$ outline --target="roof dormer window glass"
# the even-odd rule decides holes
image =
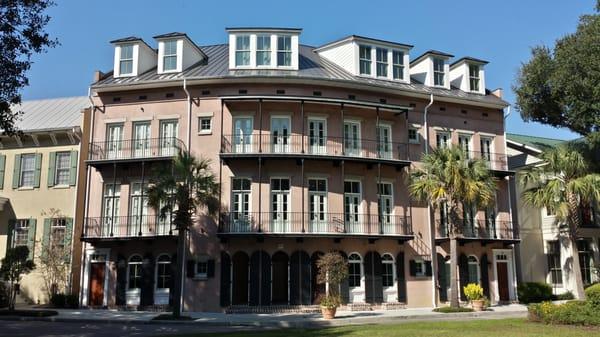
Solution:
[[[361,75],[371,75],[371,47],[369,46],[359,46],[359,70]]]
[[[480,78],[479,75],[479,66],[477,65],[469,65],[469,80],[470,90],[473,91],[479,91]]]
[[[393,71],[393,79],[400,80],[404,79],[404,53],[400,51],[393,51],[392,55]]]
[[[433,61],[433,65],[434,85],[437,86],[444,86],[445,84],[445,75],[444,64],[444,60],[439,58],[434,58]]]
[[[383,48],[376,48],[376,73],[378,77],[387,77],[388,75],[388,50]]]
[[[257,43],[256,60],[257,66],[271,66],[271,37],[268,35],[257,35]]]
[[[170,41],[165,41],[164,44],[163,68],[164,71],[173,71],[177,70],[177,42],[175,39]]]
[[[250,35],[237,35],[236,38],[236,52],[235,54],[236,66],[250,66]]]
[[[119,70],[119,75],[127,75],[133,73],[133,47],[132,43],[127,45],[123,45],[120,47]]]
[[[292,53],[291,44],[291,36],[278,36],[277,43],[277,66],[291,66]]]

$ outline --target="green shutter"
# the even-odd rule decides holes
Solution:
[[[66,261],[64,262],[70,263],[72,248],[71,244],[73,231],[73,218],[66,218],[66,224],[64,240],[64,246],[67,252],[68,252],[65,257]]]
[[[28,234],[28,245],[27,245],[29,249],[29,257],[32,261],[34,258],[35,243],[36,229],[36,224],[37,220],[30,217],[29,221]]]
[[[41,153],[37,153],[35,156],[35,167],[34,184],[33,188],[39,188],[40,186],[40,179],[41,169],[42,159],[42,155]]]
[[[7,237],[7,241],[6,248],[8,252],[8,249],[12,248],[13,244],[13,237],[15,225],[16,220],[12,219],[11,218],[8,222]]]
[[[42,254],[46,253],[49,247],[51,232],[51,227],[52,219],[50,218],[45,218],[44,221],[43,233],[42,242]]]
[[[0,155],[0,189],[3,189],[4,181],[5,170],[6,156],[4,155]]]
[[[77,171],[78,165],[78,151],[71,151],[71,155],[70,158],[71,162],[70,179],[70,184],[71,186],[75,186],[77,181],[77,177],[78,169]]]
[[[19,187],[20,173],[21,158],[21,154],[15,154],[14,164],[13,171],[13,189],[17,189]]]
[[[54,186],[55,182],[55,178],[56,174],[55,169],[56,171],[56,152],[50,152],[49,157],[49,163],[47,181],[47,186],[50,187]]]

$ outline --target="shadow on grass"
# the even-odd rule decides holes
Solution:
[[[47,317],[54,316],[58,315],[58,312],[53,310],[0,310],[0,316],[19,317]]]

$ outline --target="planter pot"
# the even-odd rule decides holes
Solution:
[[[476,311],[483,311],[484,309],[485,301],[483,300],[472,300],[471,302],[473,310]]]
[[[323,307],[322,305],[321,309],[322,315],[324,319],[333,319],[335,316],[337,308],[333,307],[334,308],[327,307]]]

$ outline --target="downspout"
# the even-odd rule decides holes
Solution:
[[[80,274],[79,301],[80,306],[83,306],[84,282],[86,275],[84,274],[85,270],[85,258],[88,245],[87,241],[83,243],[81,255],[80,260]],[[88,87],[88,98],[91,104],[90,129],[89,133],[88,148],[88,157],[91,146],[93,139],[94,132],[95,112],[95,105],[91,93],[91,87]],[[86,182],[85,180],[86,187],[84,203],[85,208],[82,226],[82,231],[81,235],[83,236],[83,232],[85,229],[85,219],[88,217],[89,207],[86,206],[89,202],[90,178],[90,173],[89,166],[85,163],[86,169]],[[81,141],[80,139],[80,149],[83,141],[83,136]],[[87,298],[87,304],[89,304],[89,298]],[[79,186],[79,180],[76,185]],[[85,115],[83,120],[85,121]],[[84,124],[84,128],[86,127]]]
[[[512,256],[513,264],[512,262],[513,272],[513,289],[514,299],[518,301],[518,295],[516,291],[514,291],[522,279],[520,261],[521,254],[520,253],[520,244],[515,242],[512,252]],[[515,185],[516,188],[516,181],[507,176],[507,181],[509,216],[512,225],[513,236],[521,230],[515,227],[518,225],[518,221],[514,221],[513,216],[512,203],[512,199],[511,186]],[[512,106],[508,105],[507,112],[504,116],[503,130],[504,142],[504,153],[506,157],[507,161],[507,170],[509,169],[508,164],[507,140],[506,133],[506,122],[508,118],[511,114],[511,107]]]
[[[188,107],[187,112],[188,117],[187,130],[187,151],[191,156],[191,129],[192,109],[192,105],[191,96],[187,88],[187,80],[185,77],[183,80],[183,89],[186,94],[187,98]],[[187,251],[187,242],[189,239],[189,232],[184,242],[184,247],[181,258],[183,262],[180,272],[181,278],[181,282],[180,286],[181,288],[179,302],[180,300],[180,311],[184,313],[184,304],[183,300],[184,296],[185,284],[185,274],[184,272],[186,257],[185,255]]]
[[[431,247],[432,279],[431,285],[432,297],[432,303],[434,309],[438,306],[437,295],[437,256],[435,238],[435,228],[431,227],[436,225],[431,221],[431,203],[428,203],[427,210],[427,222],[429,231],[430,243]],[[429,139],[428,118],[427,120],[428,113],[428,109],[433,105],[434,99],[433,94],[430,94],[430,102],[425,106],[424,111],[424,120],[423,124],[425,132],[424,137],[425,154],[429,154]]]

